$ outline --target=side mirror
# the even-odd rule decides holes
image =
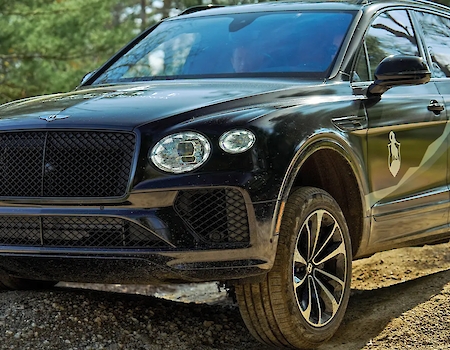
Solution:
[[[87,72],[89,73],[85,74],[81,81],[79,86],[83,85],[83,84],[91,78],[95,73],[95,71],[91,71],[93,72]]]
[[[396,55],[387,57],[381,61],[375,71],[375,82],[368,87],[367,96],[380,96],[389,89],[396,86],[413,85],[418,85],[427,83],[430,79],[431,73],[427,65],[422,58],[415,56]]]

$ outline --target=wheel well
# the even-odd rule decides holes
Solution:
[[[339,153],[331,149],[323,149],[315,152],[304,162],[294,182],[293,187],[302,186],[311,186],[320,188],[328,192],[338,203],[346,219],[352,243],[352,249],[354,256],[357,251],[361,241],[363,225],[363,208],[359,189],[357,181],[353,171],[347,160]]]

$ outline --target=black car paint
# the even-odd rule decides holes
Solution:
[[[114,57],[74,92],[27,100],[6,105],[0,109],[0,126],[2,130],[67,129],[84,129],[132,131],[138,136],[139,151],[128,198],[116,202],[88,199],[76,200],[1,198],[1,215],[100,215],[120,217],[148,225],[148,229],[164,237],[164,231],[152,224],[164,209],[172,205],[177,191],[190,188],[233,187],[242,191],[248,208],[251,235],[249,247],[236,249],[153,250],[64,249],[37,247],[1,247],[0,266],[10,273],[25,278],[60,280],[114,282],[140,282],[224,280],[256,276],[267,272],[272,266],[277,243],[277,231],[282,215],[282,209],[290,190],[296,183],[300,169],[316,150],[331,150],[346,160],[355,177],[360,195],[362,237],[355,249],[355,257],[361,257],[380,250],[410,244],[421,244],[448,236],[448,145],[445,141],[431,161],[433,169],[418,175],[417,181],[408,182],[380,201],[371,198],[371,193],[398,184],[397,178],[386,177],[386,162],[387,134],[393,127],[402,136],[404,144],[416,149],[414,141],[418,134],[428,146],[445,133],[448,117],[446,112],[436,115],[427,109],[430,100],[448,104],[449,84],[441,79],[424,85],[393,88],[380,97],[366,97],[367,85],[349,82],[354,57],[366,28],[373,15],[386,8],[419,8],[415,2],[398,4],[385,2],[361,8],[356,5],[325,3],[319,6],[330,9],[359,10],[361,20],[354,24],[346,39],[327,80],[271,79],[256,78],[155,81],[104,86],[92,85],[96,78],[115,61]],[[167,174],[154,167],[147,159],[148,151],[163,137],[173,132],[194,130],[208,136],[213,148],[209,161],[193,172],[180,175]],[[245,127],[255,133],[258,143],[248,152],[237,155],[227,154],[218,147],[218,139],[224,131]],[[317,4],[293,4],[258,5],[239,8],[239,11],[263,11],[317,8]],[[409,167],[417,167],[420,163],[427,148],[421,147],[410,160]],[[69,118],[47,122],[38,118],[52,114],[70,115]],[[231,11],[226,8],[210,10],[211,15]],[[392,233],[393,222],[399,234]],[[187,16],[202,16],[201,11]],[[131,44],[144,37],[150,29]]]

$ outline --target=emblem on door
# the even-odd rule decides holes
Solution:
[[[389,134],[389,138],[390,142],[388,145],[389,154],[388,155],[388,163],[389,169],[393,177],[396,177],[400,169],[401,165],[401,163],[400,142],[397,141],[395,133],[392,130]]]

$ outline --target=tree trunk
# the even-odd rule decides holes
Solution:
[[[141,30],[144,31],[142,30],[146,29],[146,0],[141,0]]]

